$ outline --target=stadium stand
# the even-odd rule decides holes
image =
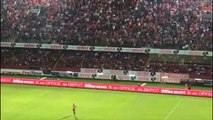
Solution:
[[[212,24],[211,19],[206,19],[203,14],[207,11],[212,13],[212,7],[200,4],[205,3],[197,0],[59,0],[17,0],[2,0],[0,4],[4,7],[1,7],[1,41],[40,43],[56,43],[72,45],[86,45],[126,47],[142,47],[178,49],[199,50],[212,50]]]
[[[180,62],[171,62],[155,61],[150,59],[148,54],[125,53],[97,52],[73,51],[50,50],[28,49],[3,49],[1,52],[2,59],[1,60],[1,68],[25,69],[35,69],[40,70],[47,69],[61,71],[71,71],[80,72],[80,68],[92,68],[101,69],[122,70],[143,71],[156,72],[179,73],[185,73],[189,74],[195,78],[212,79],[212,73],[211,60],[206,60],[207,63],[198,63],[194,62],[190,63],[185,62],[184,64]]]
[[[60,54],[60,51],[50,50],[43,50],[25,49],[2,49],[1,52],[1,68],[5,68],[22,69],[37,69],[41,70],[47,68],[48,68],[53,65],[56,60]]]

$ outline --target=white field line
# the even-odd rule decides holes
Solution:
[[[183,100],[182,98],[176,105],[175,107],[174,105],[174,107],[167,115],[164,120],[168,120],[168,119],[173,112],[178,108],[176,107],[179,107]]]
[[[40,80],[46,79],[48,77],[42,77]]]
[[[142,85],[141,83],[141,86],[145,86],[146,84],[147,83],[143,83]]]

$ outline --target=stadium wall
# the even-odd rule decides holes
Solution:
[[[44,74],[43,71],[37,70],[30,70],[12,69],[1,69],[1,74],[8,74],[27,75],[48,76],[58,77],[77,78],[81,78],[100,79],[117,80],[124,81],[132,81],[155,82],[174,83],[180,83],[182,79],[186,79],[189,78],[189,75],[187,74],[166,73],[156,72],[157,73],[142,71],[128,71],[128,73],[124,73],[126,72],[122,70],[104,70],[100,73],[98,69],[87,69],[83,68],[82,70],[81,68],[81,72],[63,71],[53,71],[49,74]]]

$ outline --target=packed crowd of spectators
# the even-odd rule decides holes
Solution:
[[[145,64],[147,59],[148,59],[148,55],[146,54],[139,54],[127,53],[123,53],[97,52],[77,52],[71,53],[67,52],[62,59],[60,59],[57,65],[59,67],[77,67],[88,68],[107,69],[128,70],[142,70]]]
[[[46,0],[40,0],[38,4],[30,0],[2,0],[1,3],[1,38],[3,41],[30,42],[42,42],[66,44],[77,45],[113,46],[134,47],[172,48],[182,49],[205,50],[212,50],[212,24],[211,20],[206,20],[202,18],[203,9],[200,6],[200,0]],[[33,6],[40,11],[36,13],[30,12]]]
[[[27,69],[33,69],[33,68],[42,70],[43,69],[48,69],[52,67],[50,66],[53,66],[55,62],[60,55],[62,53],[59,51],[51,50],[46,50],[28,49],[29,50],[23,49],[2,49],[1,52],[1,68],[10,68]]]
[[[180,73],[186,73],[191,74],[197,76],[201,76],[208,77],[212,78],[212,68],[211,63],[204,65],[198,64],[192,63],[194,64],[171,63],[157,62],[153,62],[149,59],[149,55],[147,54],[126,53],[94,52],[72,51],[47,50],[29,49],[28,50],[24,49],[2,49],[1,52],[1,68],[16,68],[29,69],[33,67],[37,67],[41,69],[41,70],[45,68],[49,68],[53,70],[58,70],[79,72],[80,68],[92,68],[101,69],[124,70],[142,71],[157,72]]]
[[[145,70],[146,71],[163,72],[180,73],[188,73],[190,74],[199,76],[200,75],[212,76],[212,69],[211,65],[202,65],[190,64],[186,64],[172,63],[168,64],[168,63],[150,63],[146,65]]]
[[[213,72],[212,71],[212,66],[210,65],[205,65],[189,64],[184,64],[174,63],[170,64],[166,63],[165,64],[159,63],[152,63],[148,64],[145,68],[145,71],[163,72],[173,73],[177,73],[190,74],[191,78],[193,75],[193,78],[197,78],[212,79]]]

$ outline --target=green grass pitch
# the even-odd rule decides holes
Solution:
[[[1,114],[2,120],[212,120],[212,98],[191,97],[183,96],[167,95],[149,94],[141,93],[123,92],[111,91],[99,90],[85,89],[69,88],[47,87],[37,86],[17,85],[1,84]],[[75,118],[72,112],[72,105],[73,101],[77,106],[77,112]]]

